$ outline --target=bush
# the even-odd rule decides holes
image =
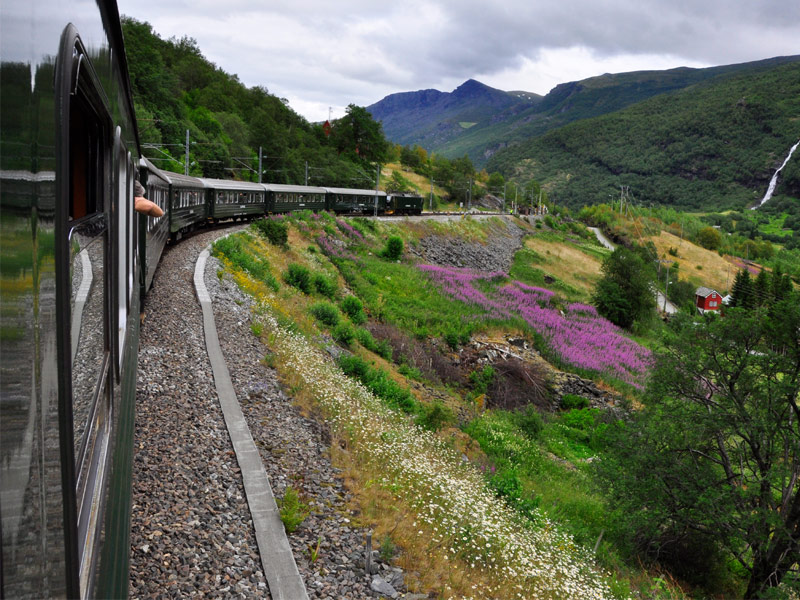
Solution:
[[[312,279],[310,269],[296,263],[289,263],[287,272],[284,273],[284,281],[290,285],[300,290],[304,293],[309,294],[311,291],[311,285]]]
[[[313,278],[313,285],[318,293],[328,298],[333,299],[337,291],[337,285],[334,280],[321,274],[315,274]]]
[[[348,315],[352,322],[357,325],[363,324],[367,319],[366,315],[364,312],[362,303],[356,296],[347,296],[340,302],[340,308],[344,314]]]
[[[415,420],[416,424],[424,429],[431,431],[438,431],[448,424],[455,423],[455,417],[453,411],[448,407],[438,400],[431,404],[423,406],[421,410],[421,414]]]
[[[586,408],[582,409],[574,409],[564,414],[563,419],[564,424],[572,428],[584,431],[589,431],[594,428],[599,411],[599,409],[593,409]]]
[[[514,420],[518,428],[529,438],[533,440],[537,439],[541,433],[544,426],[542,418],[534,406],[528,405],[525,409],[514,414]]]
[[[288,242],[288,229],[284,221],[280,219],[265,218],[257,221],[254,224],[257,230],[272,244],[278,246],[286,246]]]
[[[414,413],[417,409],[417,401],[410,392],[389,378],[385,371],[371,367],[367,362],[356,356],[341,356],[338,360],[339,366],[346,375],[356,378],[374,394],[385,402],[390,407],[402,410],[407,413]]]
[[[332,336],[336,341],[344,346],[349,347],[355,336],[355,332],[351,324],[345,321],[343,321],[336,325],[332,332]]]
[[[355,335],[356,340],[366,349],[377,354],[386,360],[392,360],[392,351],[385,339],[380,342],[376,341],[372,334],[366,329],[360,328],[356,330]]]
[[[337,308],[333,304],[326,302],[319,302],[310,307],[309,312],[319,321],[329,327],[334,327],[339,324],[340,314]]]
[[[286,489],[283,497],[277,502],[280,513],[280,517],[288,534],[295,531],[299,525],[303,522],[310,512],[307,504],[303,502],[298,491],[289,485]]]
[[[395,261],[400,259],[403,251],[403,239],[397,236],[392,236],[387,239],[385,249],[381,252],[381,256],[386,259]]]
[[[573,394],[564,394],[561,400],[561,408],[566,410],[587,408],[589,405],[589,399]]]

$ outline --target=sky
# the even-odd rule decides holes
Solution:
[[[341,117],[348,105],[369,106],[390,94],[432,88],[448,93],[470,78],[501,90],[534,92],[543,95],[557,85],[605,73],[723,65],[800,53],[800,1],[791,0],[265,0],[118,0],[120,14],[150,23],[161,38],[193,37],[206,58],[250,87],[258,85],[287,100],[292,109],[312,122]]]

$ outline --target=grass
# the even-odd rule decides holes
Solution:
[[[434,591],[441,597],[587,597],[627,597],[629,576],[615,547],[616,535],[609,531],[609,510],[591,484],[589,458],[596,454],[592,444],[596,419],[579,414],[528,424],[517,414],[481,410],[466,398],[468,390],[446,390],[447,404],[433,402],[402,376],[418,377],[416,370],[398,366],[374,353],[391,356],[365,329],[355,329],[344,320],[348,332],[334,332],[346,346],[358,339],[352,371],[363,384],[347,377],[314,345],[320,330],[309,309],[328,299],[318,291],[307,294],[287,284],[275,290],[231,262],[227,263],[240,287],[258,299],[260,307],[255,329],[270,343],[270,361],[298,402],[330,423],[335,439],[331,456],[346,475],[364,524],[372,527],[379,539],[389,537],[401,550],[396,561],[407,571],[410,590]],[[521,320],[483,319],[487,311],[443,294],[414,264],[386,262],[374,255],[389,234],[401,234],[407,244],[435,229],[417,225],[402,230],[377,224],[362,241],[338,228],[327,230],[346,244],[340,258],[330,258],[313,244],[327,220],[308,218],[289,222],[287,247],[276,247],[259,240],[250,249],[276,273],[287,272],[290,265],[301,265],[312,277],[320,273],[353,295],[352,312],[393,323],[420,338],[483,330],[529,331]],[[479,224],[466,219],[450,227],[435,226],[438,234],[470,236],[478,242],[497,229],[497,224]],[[603,529],[607,529],[596,558],[584,549],[593,547]],[[612,577],[592,566],[597,557],[604,566],[620,570]],[[491,295],[496,283],[480,280],[475,288]],[[471,423],[463,432],[452,425],[465,418]],[[545,233],[543,242],[551,243],[560,233]],[[591,247],[579,251],[591,258]],[[357,311],[356,298],[365,310]]]
[[[666,231],[662,231],[659,236],[647,238],[653,242],[658,252],[659,258],[665,258],[672,262],[677,262],[680,266],[678,270],[680,279],[685,280],[687,279],[697,284],[712,288],[724,294],[732,284],[738,269],[715,251],[708,250],[680,238]],[[676,257],[669,254],[669,248],[675,248],[679,251]]]
[[[518,252],[510,274],[530,285],[544,286],[559,291],[566,299],[573,301],[588,302],[601,275],[602,260],[606,252],[587,242],[562,234],[550,233],[531,236],[525,240],[525,252]],[[553,282],[547,283],[546,277],[553,278]],[[567,241],[571,238],[577,241]]]

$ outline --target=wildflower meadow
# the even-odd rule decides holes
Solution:
[[[428,275],[441,290],[456,300],[482,308],[486,318],[499,319],[521,317],[531,328],[542,336],[554,357],[563,364],[614,378],[641,390],[650,365],[650,351],[624,335],[621,329],[599,316],[593,306],[575,303],[569,305],[562,311],[552,305],[553,291],[513,281],[499,285],[490,293],[477,288],[477,284],[508,279],[503,273],[482,273],[464,269],[426,265],[422,265],[418,268]]]

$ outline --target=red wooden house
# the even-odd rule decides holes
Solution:
[[[699,287],[696,291],[696,300],[695,304],[697,309],[701,314],[707,311],[713,311],[720,310],[722,306],[722,296],[714,290],[706,287]]]

